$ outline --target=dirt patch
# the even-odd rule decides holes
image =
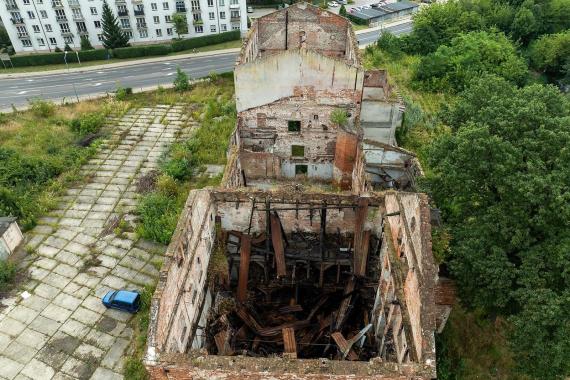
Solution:
[[[53,367],[59,370],[68,358],[75,350],[79,346],[81,342],[79,339],[71,336],[64,336],[66,337],[51,339],[38,354],[38,358]]]
[[[114,319],[107,316],[103,316],[103,318],[99,321],[97,325],[97,329],[103,332],[108,333],[109,333],[115,329],[117,325],[117,321]]]
[[[136,193],[147,193],[152,191],[156,188],[156,184],[159,174],[158,170],[153,170],[139,178],[136,184]]]

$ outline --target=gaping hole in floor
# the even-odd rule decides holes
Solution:
[[[375,295],[378,288],[380,241],[376,236],[366,232],[360,242],[355,242],[353,234],[330,234],[297,231],[286,234],[277,214],[271,214],[271,225],[265,233],[253,237],[240,232],[222,231],[218,234],[218,244],[226,253],[229,269],[229,277],[216,284],[216,294],[205,331],[206,347],[210,354],[227,355],[244,355],[257,357],[280,356],[295,358],[325,358],[341,360],[368,360],[379,355],[378,350],[380,345],[375,336],[371,313],[374,308]],[[363,249],[357,255],[367,261],[365,265],[355,258],[355,244],[362,244]]]

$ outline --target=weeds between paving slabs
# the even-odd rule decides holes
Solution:
[[[130,355],[125,359],[124,372],[125,379],[134,380],[144,380],[149,378],[141,359],[143,357],[147,339],[147,332],[149,324],[149,316],[151,300],[155,289],[155,285],[151,286],[145,286],[141,294],[141,306],[139,311],[132,321],[132,325],[134,338],[131,342]]]
[[[152,186],[146,185],[151,190],[144,195],[139,204],[140,224],[137,231],[141,237],[162,243],[168,244],[177,224],[178,218],[188,195],[190,189],[219,184],[221,176],[210,178],[203,174],[205,164],[224,164],[230,134],[235,127],[236,113],[233,97],[233,83],[231,75],[211,75],[207,81],[196,84],[189,91],[183,92],[171,90],[156,91],[151,94],[152,102],[173,104],[183,102],[188,104],[187,112],[200,124],[187,140],[178,142],[172,145],[168,153],[162,160],[158,174],[153,174],[155,182]],[[139,102],[135,97],[134,103]]]

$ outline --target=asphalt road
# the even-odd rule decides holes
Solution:
[[[176,60],[175,57],[166,57],[163,62],[153,63],[134,63],[130,66],[89,71],[81,73],[39,74],[24,78],[0,79],[0,111],[10,109],[12,105],[19,106],[27,104],[29,99],[37,97],[48,100],[59,100],[115,91],[118,86],[135,88],[135,89],[172,83],[178,66],[193,78],[199,78],[207,75],[212,72],[227,72],[233,69],[236,57],[235,53],[189,58]],[[366,45],[376,40],[380,32],[378,30],[356,35],[360,45]],[[385,28],[395,34],[404,34],[412,30],[411,22],[387,28]]]

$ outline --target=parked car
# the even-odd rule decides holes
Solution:
[[[253,8],[252,6],[248,6],[247,9],[247,13],[253,13]]]
[[[328,3],[328,6],[333,8],[338,7],[339,7],[339,3],[336,2],[336,1],[332,1]]]
[[[377,3],[375,3],[370,5],[372,6],[370,7],[374,8],[378,8],[383,4]]]
[[[122,290],[108,291],[102,299],[102,303],[108,308],[112,308],[132,313],[136,313],[140,307],[140,295],[137,291]]]
[[[347,0],[336,0],[339,4],[343,5],[347,5],[348,4]]]

